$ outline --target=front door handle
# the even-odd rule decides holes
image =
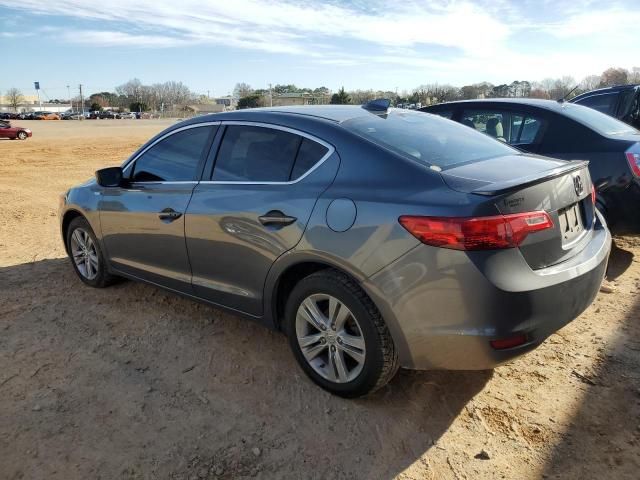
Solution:
[[[166,223],[172,222],[176,220],[182,216],[182,213],[176,211],[171,208],[164,208],[158,215],[159,219]]]
[[[275,226],[284,226],[289,225],[295,222],[298,218],[285,215],[283,212],[276,210],[272,210],[262,216],[258,217],[258,219],[263,225],[268,226],[270,225]]]

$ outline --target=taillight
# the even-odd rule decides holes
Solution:
[[[635,177],[640,177],[640,153],[637,153],[627,152],[626,155],[627,160],[631,169]]]
[[[553,227],[553,222],[545,211],[532,212],[484,217],[440,217],[402,216],[398,219],[402,226],[423,243],[433,246],[461,250],[482,250],[512,248],[518,247],[530,233],[548,229]]]
[[[595,186],[592,185],[591,196],[592,204],[595,205],[596,203],[596,191]]]

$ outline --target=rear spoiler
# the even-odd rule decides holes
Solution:
[[[541,174],[536,174],[500,182],[491,183],[473,190],[470,192],[476,194],[490,196],[507,193],[512,190],[528,187],[537,184],[542,183],[548,180],[559,177],[571,172],[587,167],[590,161],[579,160],[567,161],[567,164],[544,172]]]

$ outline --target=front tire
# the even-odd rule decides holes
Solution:
[[[74,269],[81,280],[86,284],[95,288],[102,288],[111,285],[118,278],[108,273],[106,261],[97,239],[88,221],[83,217],[78,217],[71,221],[67,231],[66,242],[68,254]]]
[[[26,139],[28,136],[26,132],[20,131],[19,133],[18,131],[17,138],[20,140],[26,140]]]
[[[317,385],[334,394],[348,398],[363,396],[373,392],[386,384],[395,374],[398,368],[398,358],[396,349],[388,329],[381,315],[371,300],[350,277],[333,270],[324,270],[306,277],[297,284],[288,298],[285,313],[285,328],[294,356],[304,371]]]

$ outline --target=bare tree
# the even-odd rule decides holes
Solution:
[[[586,77],[585,77],[580,84],[580,88],[585,91],[590,91],[595,89],[598,88],[598,87],[600,83],[601,77],[597,75],[590,75]]]
[[[619,85],[623,85],[628,83],[628,70],[621,68],[609,68],[602,73],[601,79],[600,86],[605,87]]]
[[[243,98],[249,96],[253,93],[253,89],[252,88],[249,84],[242,82],[235,84],[235,86],[233,92],[235,97],[238,98]]]
[[[640,67],[633,67],[632,71],[629,73],[628,78],[628,82],[633,84],[640,83]]]
[[[18,106],[24,102],[24,98],[20,90],[16,88],[10,88],[7,92],[6,96],[8,100],[9,105],[17,112]]]

